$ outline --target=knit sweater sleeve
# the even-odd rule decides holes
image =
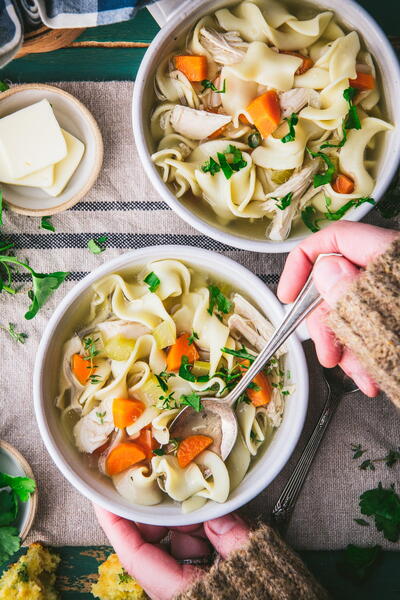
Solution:
[[[262,525],[250,534],[249,541],[245,547],[232,553],[227,560],[216,563],[204,577],[198,580],[186,591],[180,594],[175,600],[322,600],[327,600],[328,596],[321,586],[315,580],[299,557],[292,551],[272,528],[266,525]]]
[[[353,351],[382,390],[400,407],[400,238],[394,241],[386,252],[375,259],[355,281],[341,298],[328,318],[329,325],[340,342]]]

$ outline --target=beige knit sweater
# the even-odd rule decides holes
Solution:
[[[386,252],[371,263],[339,301],[336,308],[329,316],[329,323],[340,342],[352,349],[382,389],[400,408],[400,237]],[[324,600],[329,597],[310,573],[301,560],[270,527],[263,525],[250,534],[249,543],[242,549],[231,554],[227,560],[214,565],[204,577],[193,584],[191,588],[178,596],[175,600]]]

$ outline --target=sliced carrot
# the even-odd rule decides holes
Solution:
[[[246,109],[253,120],[254,124],[264,138],[268,137],[278,126],[281,118],[281,113],[278,95],[274,90],[269,90],[253,100]]]
[[[140,446],[133,442],[123,442],[112,449],[106,460],[106,467],[107,473],[111,476],[118,474],[139,462],[143,461],[146,457],[146,453]]]
[[[303,63],[299,66],[295,73],[296,76],[304,73],[310,69],[314,64],[313,60],[310,58],[299,53],[291,51],[287,51],[281,50],[280,53],[281,53],[294,56],[302,59]]]
[[[246,116],[247,115],[241,114],[239,116],[239,121],[243,124],[247,125],[251,125],[249,121]]]
[[[215,139],[222,136],[223,135],[226,128],[226,126],[222,126],[207,137],[209,140]]]
[[[190,81],[195,82],[200,82],[207,78],[207,57],[200,55],[179,55],[175,57],[175,65],[176,69],[182,72]]]
[[[340,194],[349,194],[353,192],[355,187],[354,182],[349,176],[343,174],[339,174],[335,179],[332,185],[333,190]]]
[[[255,387],[253,388],[249,388],[245,391],[247,395],[255,407],[263,406],[269,403],[272,397],[272,387],[267,377],[264,373],[260,372],[255,377],[252,381]],[[241,369],[243,373],[248,369],[249,365],[249,361],[246,360],[241,363]]]
[[[160,445],[152,436],[151,426],[145,427],[141,430],[139,436],[133,441],[136,443],[145,451],[147,459],[151,459],[153,455],[153,450],[160,447]]]
[[[179,369],[182,361],[182,356],[187,356],[190,364],[194,362],[199,359],[199,354],[196,347],[195,343],[189,344],[189,340],[190,336],[188,333],[184,333],[179,336],[174,344],[170,348],[167,355],[167,371],[175,371]]]
[[[83,385],[87,384],[91,376],[95,372],[96,366],[91,367],[90,361],[86,359],[79,354],[74,354],[72,357],[72,369],[73,373],[80,383]]]
[[[113,402],[113,418],[115,427],[122,429],[131,425],[138,419],[145,410],[145,406],[143,402],[137,400],[126,398],[115,398]]]
[[[182,468],[186,467],[195,458],[208,447],[213,443],[213,439],[210,436],[200,435],[196,435],[190,436],[184,439],[179,445],[177,453],[177,457],[179,465]]]
[[[349,85],[354,88],[364,91],[371,90],[375,88],[376,83],[374,78],[371,74],[359,72],[357,72],[356,79],[349,79]]]

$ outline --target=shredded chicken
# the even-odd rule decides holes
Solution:
[[[102,401],[98,407],[96,407],[78,421],[74,427],[73,432],[77,448],[82,452],[90,454],[106,442],[110,434],[114,429],[114,425],[112,411],[112,403],[113,399]]]
[[[262,350],[273,334],[275,329],[273,325],[251,304],[242,296],[237,293],[233,296],[234,308],[234,313],[228,318],[228,326],[232,332],[246,339],[251,346],[258,352]],[[285,353],[286,349],[283,346],[276,354],[277,357]]]
[[[242,61],[247,50],[248,44],[242,40],[238,32],[232,31],[224,33],[217,32],[216,30],[203,27],[200,31],[202,45],[212,56],[215,61],[220,64],[227,65],[237,64]]]
[[[198,140],[203,139],[209,136],[217,130],[231,122],[232,118],[231,116],[194,109],[177,104],[171,112],[170,122],[175,131],[191,139]]]
[[[292,176],[289,180],[265,196],[270,199],[266,201],[264,207],[267,212],[274,211],[275,213],[272,221],[267,231],[267,236],[272,240],[280,241],[286,239],[290,232],[293,220],[296,218],[299,210],[299,202],[305,192],[311,184],[314,173],[319,169],[319,161],[312,161],[299,172]],[[275,198],[280,199],[290,193],[292,193],[290,204],[282,210],[278,208]]]
[[[119,335],[129,339],[133,339],[135,340],[143,335],[151,332],[151,330],[146,326],[138,322],[131,322],[120,320],[115,320],[113,321],[107,321],[98,325],[98,330],[103,334],[106,339]]]
[[[313,89],[303,88],[295,88],[281,93],[279,98],[282,114],[282,118],[287,118],[293,113],[298,113],[304,106],[309,105],[315,108],[320,108],[320,94]]]

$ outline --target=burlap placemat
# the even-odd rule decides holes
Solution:
[[[39,219],[20,216],[8,211],[5,215],[3,233],[16,244],[19,256],[28,258],[34,268],[43,272],[62,270],[71,271],[71,276],[34,320],[27,323],[22,317],[28,302],[24,294],[13,297],[0,294],[0,324],[16,323],[18,331],[25,331],[30,335],[25,345],[16,344],[5,332],[0,331],[1,374],[0,437],[14,444],[28,459],[36,475],[39,492],[39,509],[35,523],[27,542],[42,540],[55,545],[93,545],[107,543],[94,517],[90,503],[71,486],[56,469],[39,436],[32,404],[32,376],[35,354],[42,331],[55,306],[76,281],[102,263],[127,250],[154,244],[189,244],[222,252],[252,270],[274,290],[285,260],[285,255],[262,255],[229,248],[198,233],[178,217],[160,200],[144,173],[133,141],[130,119],[132,83],[124,82],[95,83],[80,82],[55,84],[75,95],[92,111],[102,131],[105,147],[104,165],[98,181],[87,197],[71,210],[53,218],[56,234],[39,229]],[[376,472],[359,470],[350,450],[351,443],[361,443],[371,457],[384,455],[388,448],[399,445],[399,414],[384,396],[371,400],[360,394],[353,394],[345,399],[337,412],[311,470],[295,511],[288,534],[288,541],[298,549],[330,549],[342,547],[348,543],[383,543],[383,537],[372,527],[361,527],[352,520],[359,516],[358,497],[364,490],[374,487],[379,481],[389,484],[399,479],[399,470],[378,466]],[[297,449],[287,467],[267,489],[243,510],[249,516],[267,518],[316,421],[326,393],[311,342],[305,343],[310,373],[310,407],[306,426]],[[108,236],[107,251],[94,257],[86,248],[87,240],[106,232]],[[381,221],[374,210],[369,220]]]

